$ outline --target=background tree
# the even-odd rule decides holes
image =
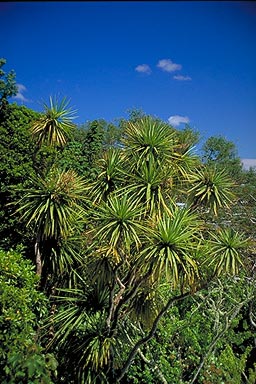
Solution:
[[[74,129],[71,139],[67,143],[58,157],[57,162],[60,168],[67,169],[73,169],[80,175],[91,178],[93,181],[97,174],[98,161],[101,157],[105,150],[111,147],[118,147],[121,135],[121,130],[117,126],[102,119],[90,121]]]
[[[245,233],[249,236],[250,235],[256,240],[255,228],[256,218],[256,169],[251,169],[247,171],[243,171],[242,178],[237,188],[237,194],[238,196],[237,203],[234,208],[233,213],[232,220],[232,224],[237,228],[242,228]],[[231,220],[230,215],[227,220]]]
[[[16,75],[14,71],[12,70],[8,73],[7,73],[2,69],[3,67],[6,63],[6,59],[2,58],[0,58],[0,111],[7,103],[7,98],[8,98],[17,94],[18,90],[15,79]]]
[[[67,170],[74,170],[78,175],[83,176],[87,176],[88,172],[88,165],[85,150],[85,146],[87,131],[82,127],[76,126],[73,132],[71,137],[57,157],[56,163],[60,169]]]
[[[232,198],[233,202],[229,210],[220,211],[218,217],[213,218],[215,225],[230,226],[237,231],[242,231],[251,238],[251,241],[255,244],[256,239],[254,226],[256,221],[255,219],[256,215],[255,207],[256,197],[256,174],[254,168],[247,171],[242,169],[241,161],[237,156],[237,151],[234,143],[225,139],[222,137],[212,137],[205,143],[205,153],[204,157],[207,167],[214,167],[217,171],[220,170],[233,179],[233,192],[235,192],[235,197]],[[251,265],[248,269],[253,275],[254,267],[255,250],[254,252],[248,254],[247,264]],[[207,213],[207,219],[209,222],[210,218]]]
[[[88,168],[89,176],[94,178],[96,174],[96,168],[95,170],[96,161],[100,156],[102,152],[103,147],[104,133],[104,121],[98,121],[96,120],[89,123],[83,145],[84,147],[84,155]]]
[[[26,188],[28,180],[28,175],[32,176],[36,173],[35,164],[33,161],[34,155],[34,144],[29,131],[30,124],[39,114],[23,106],[19,106],[15,104],[8,104],[5,108],[0,110],[0,247],[7,249],[21,243],[28,245],[32,239],[30,234],[14,214],[15,209],[14,206],[8,204],[13,201],[17,201],[22,195],[18,190],[21,186]]]
[[[222,136],[210,136],[206,141],[202,149],[203,152],[202,157],[204,163],[208,165],[214,165],[221,169],[225,169],[228,174],[232,177],[238,179],[241,175],[242,168],[242,164],[237,154],[237,150],[235,144],[231,141],[228,140]]]

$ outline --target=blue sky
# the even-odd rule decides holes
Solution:
[[[0,56],[7,59],[5,70],[14,69],[20,92],[15,100],[35,110],[42,111],[42,101],[47,101],[50,95],[68,96],[71,106],[78,110],[77,124],[100,118],[112,121],[121,117],[128,117],[128,110],[136,108],[170,122],[180,129],[187,123],[200,132],[203,140],[210,136],[221,135],[234,142],[241,158],[256,159],[256,8],[255,2],[212,1],[145,1],[61,2],[0,2],[0,23],[2,32],[0,36]]]

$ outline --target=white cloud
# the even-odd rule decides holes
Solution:
[[[138,72],[142,73],[151,74],[151,72],[152,72],[150,67],[148,67],[150,66],[146,64],[143,64],[139,65],[134,69]]]
[[[163,59],[158,61],[157,67],[163,70],[164,71],[169,72],[173,72],[179,70],[181,70],[182,66],[179,64],[173,63],[172,60],[168,59]]]
[[[249,170],[250,167],[256,167],[256,159],[241,159],[242,165],[243,163],[243,167],[245,170]]]
[[[172,77],[175,78],[173,79],[180,81],[188,81],[193,79],[189,76],[177,75],[176,75]]]
[[[182,123],[188,124],[190,122],[189,118],[185,116],[175,115],[174,116],[170,116],[168,119],[168,121],[172,126],[176,127],[180,125]]]
[[[18,89],[17,95],[13,97],[15,98],[14,99],[18,100],[22,102],[27,102],[30,100],[26,99],[26,98],[23,94],[23,92],[27,91],[26,87],[22,84],[16,84]]]

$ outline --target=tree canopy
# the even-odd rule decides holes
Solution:
[[[0,109],[2,109],[3,105],[5,105],[7,101],[7,97],[8,98],[16,95],[18,91],[18,88],[15,81],[16,75],[14,71],[12,70],[8,73],[7,73],[3,70],[3,66],[8,62],[4,58],[0,58]]]
[[[69,384],[126,383],[170,383],[189,384],[254,383],[256,378],[255,343],[256,314],[255,286],[255,201],[256,176],[254,171],[243,171],[233,143],[222,137],[212,137],[205,143],[202,156],[196,155],[194,150],[200,135],[187,126],[181,131],[162,120],[139,111],[132,111],[128,120],[122,119],[116,124],[99,119],[77,127],[72,121],[73,109],[65,102],[51,98],[42,113],[37,113],[25,107],[7,103],[0,111],[0,173],[1,177],[0,224],[0,293],[1,353],[0,374],[4,379],[3,383],[65,383]],[[6,73],[1,73],[7,87]]]

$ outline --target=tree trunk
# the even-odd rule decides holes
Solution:
[[[36,274],[39,276],[41,276],[42,272],[42,259],[40,249],[40,236],[37,236],[37,238],[35,244],[35,250],[36,266]]]

